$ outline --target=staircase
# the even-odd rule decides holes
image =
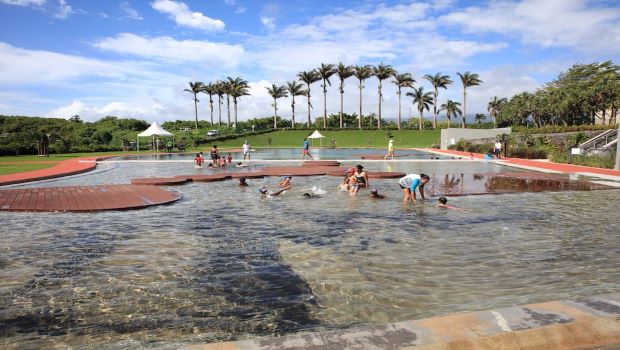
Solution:
[[[576,146],[581,149],[581,154],[591,154],[589,153],[598,154],[609,152],[613,146],[617,144],[618,140],[618,129],[610,129]]]

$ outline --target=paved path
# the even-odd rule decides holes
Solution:
[[[121,185],[99,185],[97,186],[75,186],[0,190],[0,211],[39,211],[58,211],[81,212],[112,210],[139,209],[151,206],[170,203],[182,198],[180,194],[165,190],[159,187],[151,186]]]
[[[511,165],[519,167],[525,167],[533,170],[580,174],[607,176],[617,177],[620,180],[620,171],[616,170],[583,166],[569,164],[549,162],[537,160],[514,158],[501,158],[501,160],[497,160],[500,164]],[[467,158],[484,159],[484,155],[482,154],[451,150],[427,149],[429,151],[444,154]]]

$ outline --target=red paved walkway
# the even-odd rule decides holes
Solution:
[[[620,177],[620,171],[616,170],[583,166],[569,164],[549,162],[545,162],[534,160],[515,158],[500,158],[504,163],[524,166],[541,169],[561,172],[566,173],[588,173],[611,176],[616,176]],[[431,151],[455,156],[468,158],[472,157],[478,159],[484,159],[484,155],[482,154],[451,150],[427,149]]]
[[[98,157],[87,157],[67,159],[54,166],[49,168],[32,171],[4,175],[0,175],[0,186],[55,178],[65,176],[78,174],[90,171],[96,169],[96,161],[107,158],[114,157],[116,156]]]
[[[82,212],[112,210],[138,209],[173,202],[181,198],[182,195],[153,186],[118,185],[100,185],[96,186],[76,186],[4,190],[0,190],[0,211],[61,211]]]

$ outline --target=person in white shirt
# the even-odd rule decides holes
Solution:
[[[500,159],[500,157],[502,146],[502,144],[499,140],[495,142],[494,147],[494,152],[497,159]]]
[[[247,157],[247,160],[250,160],[250,146],[247,140],[245,140],[243,145],[242,148],[243,155],[243,159],[245,162]]]

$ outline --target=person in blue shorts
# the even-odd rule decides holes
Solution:
[[[302,162],[305,158],[307,154],[309,156],[311,160],[313,160],[313,156],[309,153],[309,146],[310,146],[308,141],[306,137],[304,140],[303,147]]]
[[[404,197],[403,200],[406,201],[412,200],[411,201],[416,204],[417,200],[415,191],[417,188],[422,198],[425,199],[424,190],[424,185],[430,181],[430,177],[425,174],[409,174],[399,179],[398,183],[403,192]]]

